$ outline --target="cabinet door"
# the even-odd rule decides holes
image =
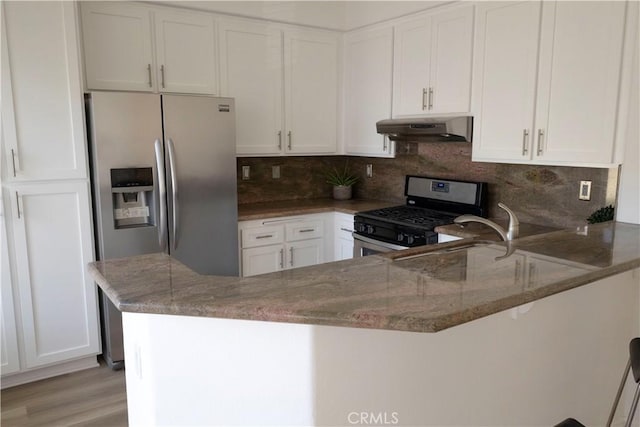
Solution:
[[[366,155],[377,157],[395,157],[395,145],[376,131],[376,122],[391,117],[391,108],[393,45],[393,39],[392,28],[384,28],[350,33],[345,36],[345,96],[344,137],[347,154]]]
[[[474,115],[473,160],[527,162],[531,159],[531,143],[533,136],[533,120],[536,86],[536,76],[540,13],[541,7],[540,2],[515,2],[479,3],[476,12],[475,49],[474,53],[472,110]]]
[[[0,199],[0,268],[1,300],[0,311],[1,315],[0,336],[0,373],[4,375],[19,371],[20,369],[17,335],[17,330],[14,307],[13,293],[11,275],[9,262],[6,230],[5,226],[4,203]]]
[[[430,19],[425,17],[394,26],[393,78],[393,106],[392,111],[394,117],[406,115],[416,115],[426,113],[428,108],[428,91],[429,85],[431,32]]]
[[[544,162],[605,164],[614,162],[613,147],[615,135],[621,62],[625,24],[626,2],[559,2],[543,2],[542,35],[540,45],[540,71],[538,96],[536,112],[536,158]]]
[[[217,71],[215,51],[214,23],[212,17],[207,14],[197,14],[161,11],[157,11],[155,15],[157,64],[159,90],[163,92],[193,93],[200,94],[216,94]]]
[[[319,264],[324,262],[323,251],[323,239],[309,239],[311,240],[300,241],[287,244],[287,268],[295,268]]]
[[[334,261],[353,258],[353,238],[352,236],[354,224],[353,215],[350,215],[342,213],[335,213],[334,216],[335,220],[334,233]]]
[[[285,112],[286,152],[294,154],[335,153],[337,146],[338,80],[338,40],[335,34],[320,32],[297,30],[299,31],[287,31],[284,36],[284,54]]]
[[[82,2],[82,25],[87,89],[127,90],[134,91],[153,91],[156,87],[154,79],[154,66],[152,50],[152,36],[149,9],[129,3],[121,2]]]
[[[100,348],[97,315],[96,285],[87,273],[87,264],[94,260],[88,183],[80,182],[15,186],[10,188],[17,271],[16,276],[24,343],[26,369],[98,353]]]
[[[236,147],[238,155],[270,155],[281,154],[285,136],[282,131],[282,57],[281,32],[265,24],[225,20],[219,23],[221,95],[235,98],[236,112]]]
[[[273,245],[269,246],[257,247],[242,250],[242,272],[244,277],[274,272],[283,269],[285,261],[284,246],[282,245]]]
[[[431,18],[431,33],[430,90],[427,105],[428,111],[434,113],[445,113],[468,112],[470,108],[472,48],[473,40],[473,19],[474,5],[470,4],[463,7],[435,14]]]
[[[75,23],[75,11],[73,2],[3,2],[2,49],[2,128],[8,181],[81,178],[87,178],[87,163],[84,131],[83,102]]]

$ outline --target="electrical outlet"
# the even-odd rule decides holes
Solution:
[[[279,165],[276,165],[272,166],[272,178],[275,179],[279,179],[280,177],[280,167]]]
[[[591,200],[591,187],[592,181],[580,181],[579,200],[582,200],[587,201]]]
[[[373,175],[372,164],[366,164],[366,176],[367,178],[371,178]]]
[[[250,166],[242,166],[242,179],[245,180],[249,180],[250,178]]]

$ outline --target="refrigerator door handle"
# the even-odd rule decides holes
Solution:
[[[166,215],[167,211],[166,204],[166,186],[163,149],[160,139],[156,139],[154,143],[158,184],[158,203],[159,209],[158,232],[158,238],[160,249],[164,252],[166,252],[167,240],[166,242],[167,234],[167,220]]]
[[[167,143],[169,161],[169,165],[172,197],[172,208],[173,214],[171,243],[173,252],[177,249],[178,243],[178,223],[179,219],[178,198],[178,187],[175,160],[175,153],[174,144],[171,138],[168,138]]]

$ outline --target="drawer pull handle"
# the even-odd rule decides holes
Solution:
[[[307,229],[303,229],[298,232],[302,233],[314,232],[316,230],[313,228],[309,228]]]
[[[341,226],[340,230],[343,231],[351,233],[353,233],[353,230],[342,227]]]
[[[273,234],[268,234],[270,235],[263,235],[257,236],[254,238],[259,239],[272,238],[273,236]]]

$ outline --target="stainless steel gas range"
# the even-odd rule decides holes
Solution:
[[[354,220],[354,256],[359,257],[384,252],[437,243],[439,238],[433,228],[442,225],[451,224],[456,217],[463,214],[469,214],[486,217],[487,213],[486,204],[487,184],[482,182],[459,181],[420,176],[406,175],[405,186],[406,205],[397,206],[356,213]]]

